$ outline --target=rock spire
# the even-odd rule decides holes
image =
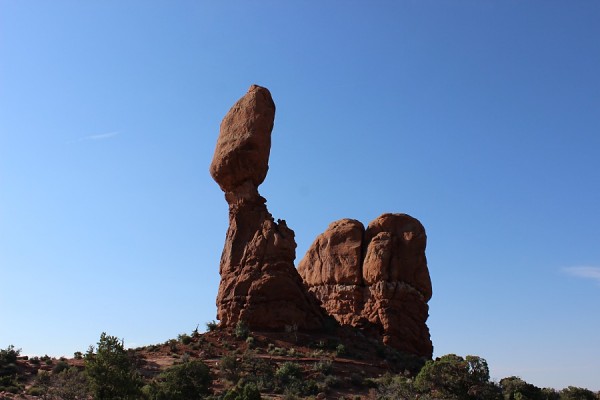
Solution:
[[[235,326],[238,321],[243,321],[252,329],[279,329],[288,326],[296,326],[301,329],[317,329],[322,326],[324,314],[314,298],[306,290],[294,264],[296,245],[293,232],[283,220],[274,221],[266,206],[266,200],[258,194],[258,187],[267,175],[272,131],[275,113],[275,105],[268,89],[253,84],[249,90],[229,111],[221,123],[220,132],[210,170],[211,175],[225,193],[225,198],[229,205],[229,226],[220,263],[221,280],[217,298],[217,316],[223,326]]]

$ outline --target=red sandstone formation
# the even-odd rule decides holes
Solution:
[[[425,255],[426,239],[425,230],[418,220],[405,214],[383,214],[369,224],[366,230],[359,221],[348,219],[339,220],[331,224],[325,232],[316,239],[298,266],[298,270],[309,289],[321,302],[326,311],[341,323],[362,328],[381,337],[386,344],[409,353],[431,358],[433,349],[426,321],[428,317],[428,302],[432,294],[431,284]]]
[[[225,194],[229,207],[229,227],[220,264],[221,281],[217,298],[218,318],[223,326],[234,326],[242,320],[252,329],[280,329],[290,325],[303,329],[320,329],[327,314],[317,303],[342,324],[361,328],[366,333],[381,338],[386,344],[409,353],[431,358],[432,346],[427,325],[428,309],[427,303],[433,294],[425,255],[426,233],[419,221],[405,214],[384,214],[369,224],[366,230],[360,221],[345,219],[335,222],[317,238],[296,270],[293,265],[296,245],[293,232],[283,220],[274,221],[258,191],[267,174],[275,106],[268,89],[254,85],[230,110],[223,120],[210,172]]]
[[[265,88],[254,85],[230,110],[222,121],[220,132],[210,170],[211,175],[225,193],[225,197],[229,205],[229,226],[220,264],[221,281],[217,298],[217,316],[222,326],[235,326],[238,321],[243,321],[252,329],[280,329],[286,326],[296,326],[301,329],[317,329],[322,326],[324,314],[314,297],[307,292],[294,265],[296,243],[293,232],[282,219],[275,222],[265,205],[266,200],[258,194],[258,187],[264,180],[267,174],[275,107],[269,91]]]

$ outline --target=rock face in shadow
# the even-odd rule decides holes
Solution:
[[[252,329],[281,329],[287,326],[296,326],[301,329],[318,329],[322,327],[324,314],[314,297],[307,291],[294,265],[296,243],[293,231],[281,220],[275,221],[267,209],[265,199],[259,195],[258,188],[267,175],[275,107],[270,92],[265,88],[254,85],[230,110],[222,121],[220,132],[210,170],[211,175],[225,193],[225,198],[229,205],[229,226],[220,263],[221,280],[217,298],[217,316],[222,326],[235,326],[240,319]]]
[[[344,219],[332,223],[325,232],[318,236],[298,266],[298,270],[308,288],[321,302],[326,311],[341,323],[362,328],[366,333],[380,337],[385,343],[400,350],[428,358],[432,356],[433,349],[426,321],[428,317],[428,302],[432,295],[431,283],[425,254],[426,240],[425,230],[418,220],[405,214],[383,214],[369,224],[366,230],[358,220]]]

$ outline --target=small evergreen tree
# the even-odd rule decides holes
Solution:
[[[431,393],[435,396],[440,396],[446,399],[471,400],[497,400],[502,399],[500,389],[489,380],[489,371],[487,363],[485,359],[475,356],[468,356],[465,358],[452,354],[448,354],[437,359],[428,361],[418,374],[415,380],[415,386],[421,393]]]
[[[513,376],[511,377],[503,378],[500,382],[504,400],[546,400],[541,389],[524,381],[518,377]]]
[[[20,353],[20,349],[15,349],[14,345],[10,345],[5,349],[0,350],[0,376],[5,376],[16,373],[16,365],[17,359]]]
[[[133,363],[123,345],[123,341],[113,336],[110,336],[103,332],[98,343],[96,354],[94,354],[92,345],[85,356],[85,364],[86,372],[88,376],[92,393],[95,400],[128,400],[140,398],[142,381],[135,370]]]

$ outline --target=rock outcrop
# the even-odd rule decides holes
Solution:
[[[359,221],[348,219],[339,220],[331,224],[326,231],[317,238],[299,264],[298,270],[308,288],[321,302],[326,311],[342,324],[358,327],[381,338],[385,343],[400,350],[428,358],[432,356],[433,349],[426,321],[428,317],[428,301],[433,294],[425,255],[426,235],[424,228],[418,220],[405,214],[383,214],[369,224],[366,230]]]
[[[246,94],[232,107],[223,120],[210,170],[211,175],[225,193],[229,208],[229,226],[220,263],[221,280],[217,298],[217,316],[222,326],[231,327],[243,320],[253,330],[280,329],[290,326],[305,330],[321,329],[328,313],[342,324],[360,328],[365,334],[373,336],[402,351],[428,358],[432,357],[432,345],[426,321],[428,317],[428,301],[433,293],[425,256],[426,238],[425,230],[419,221],[405,214],[384,214],[372,221],[366,229],[361,222],[350,219],[336,221],[316,239],[296,270],[294,263],[296,245],[293,232],[283,220],[275,221],[267,209],[265,200],[257,190],[267,175],[275,108],[270,92],[265,88],[253,85]]]
[[[221,280],[217,298],[217,316],[222,326],[235,326],[238,321],[243,321],[252,329],[281,329],[287,326],[296,326],[301,329],[318,329],[323,325],[324,314],[318,303],[306,289],[300,276],[294,266],[296,244],[294,238],[294,233],[283,220],[274,221],[266,206],[266,200],[259,195],[258,188],[267,175],[275,107],[270,92],[265,88],[254,85],[229,111],[222,122],[215,152],[210,168],[211,175],[225,193],[225,198],[229,205],[229,226],[220,263]]]

